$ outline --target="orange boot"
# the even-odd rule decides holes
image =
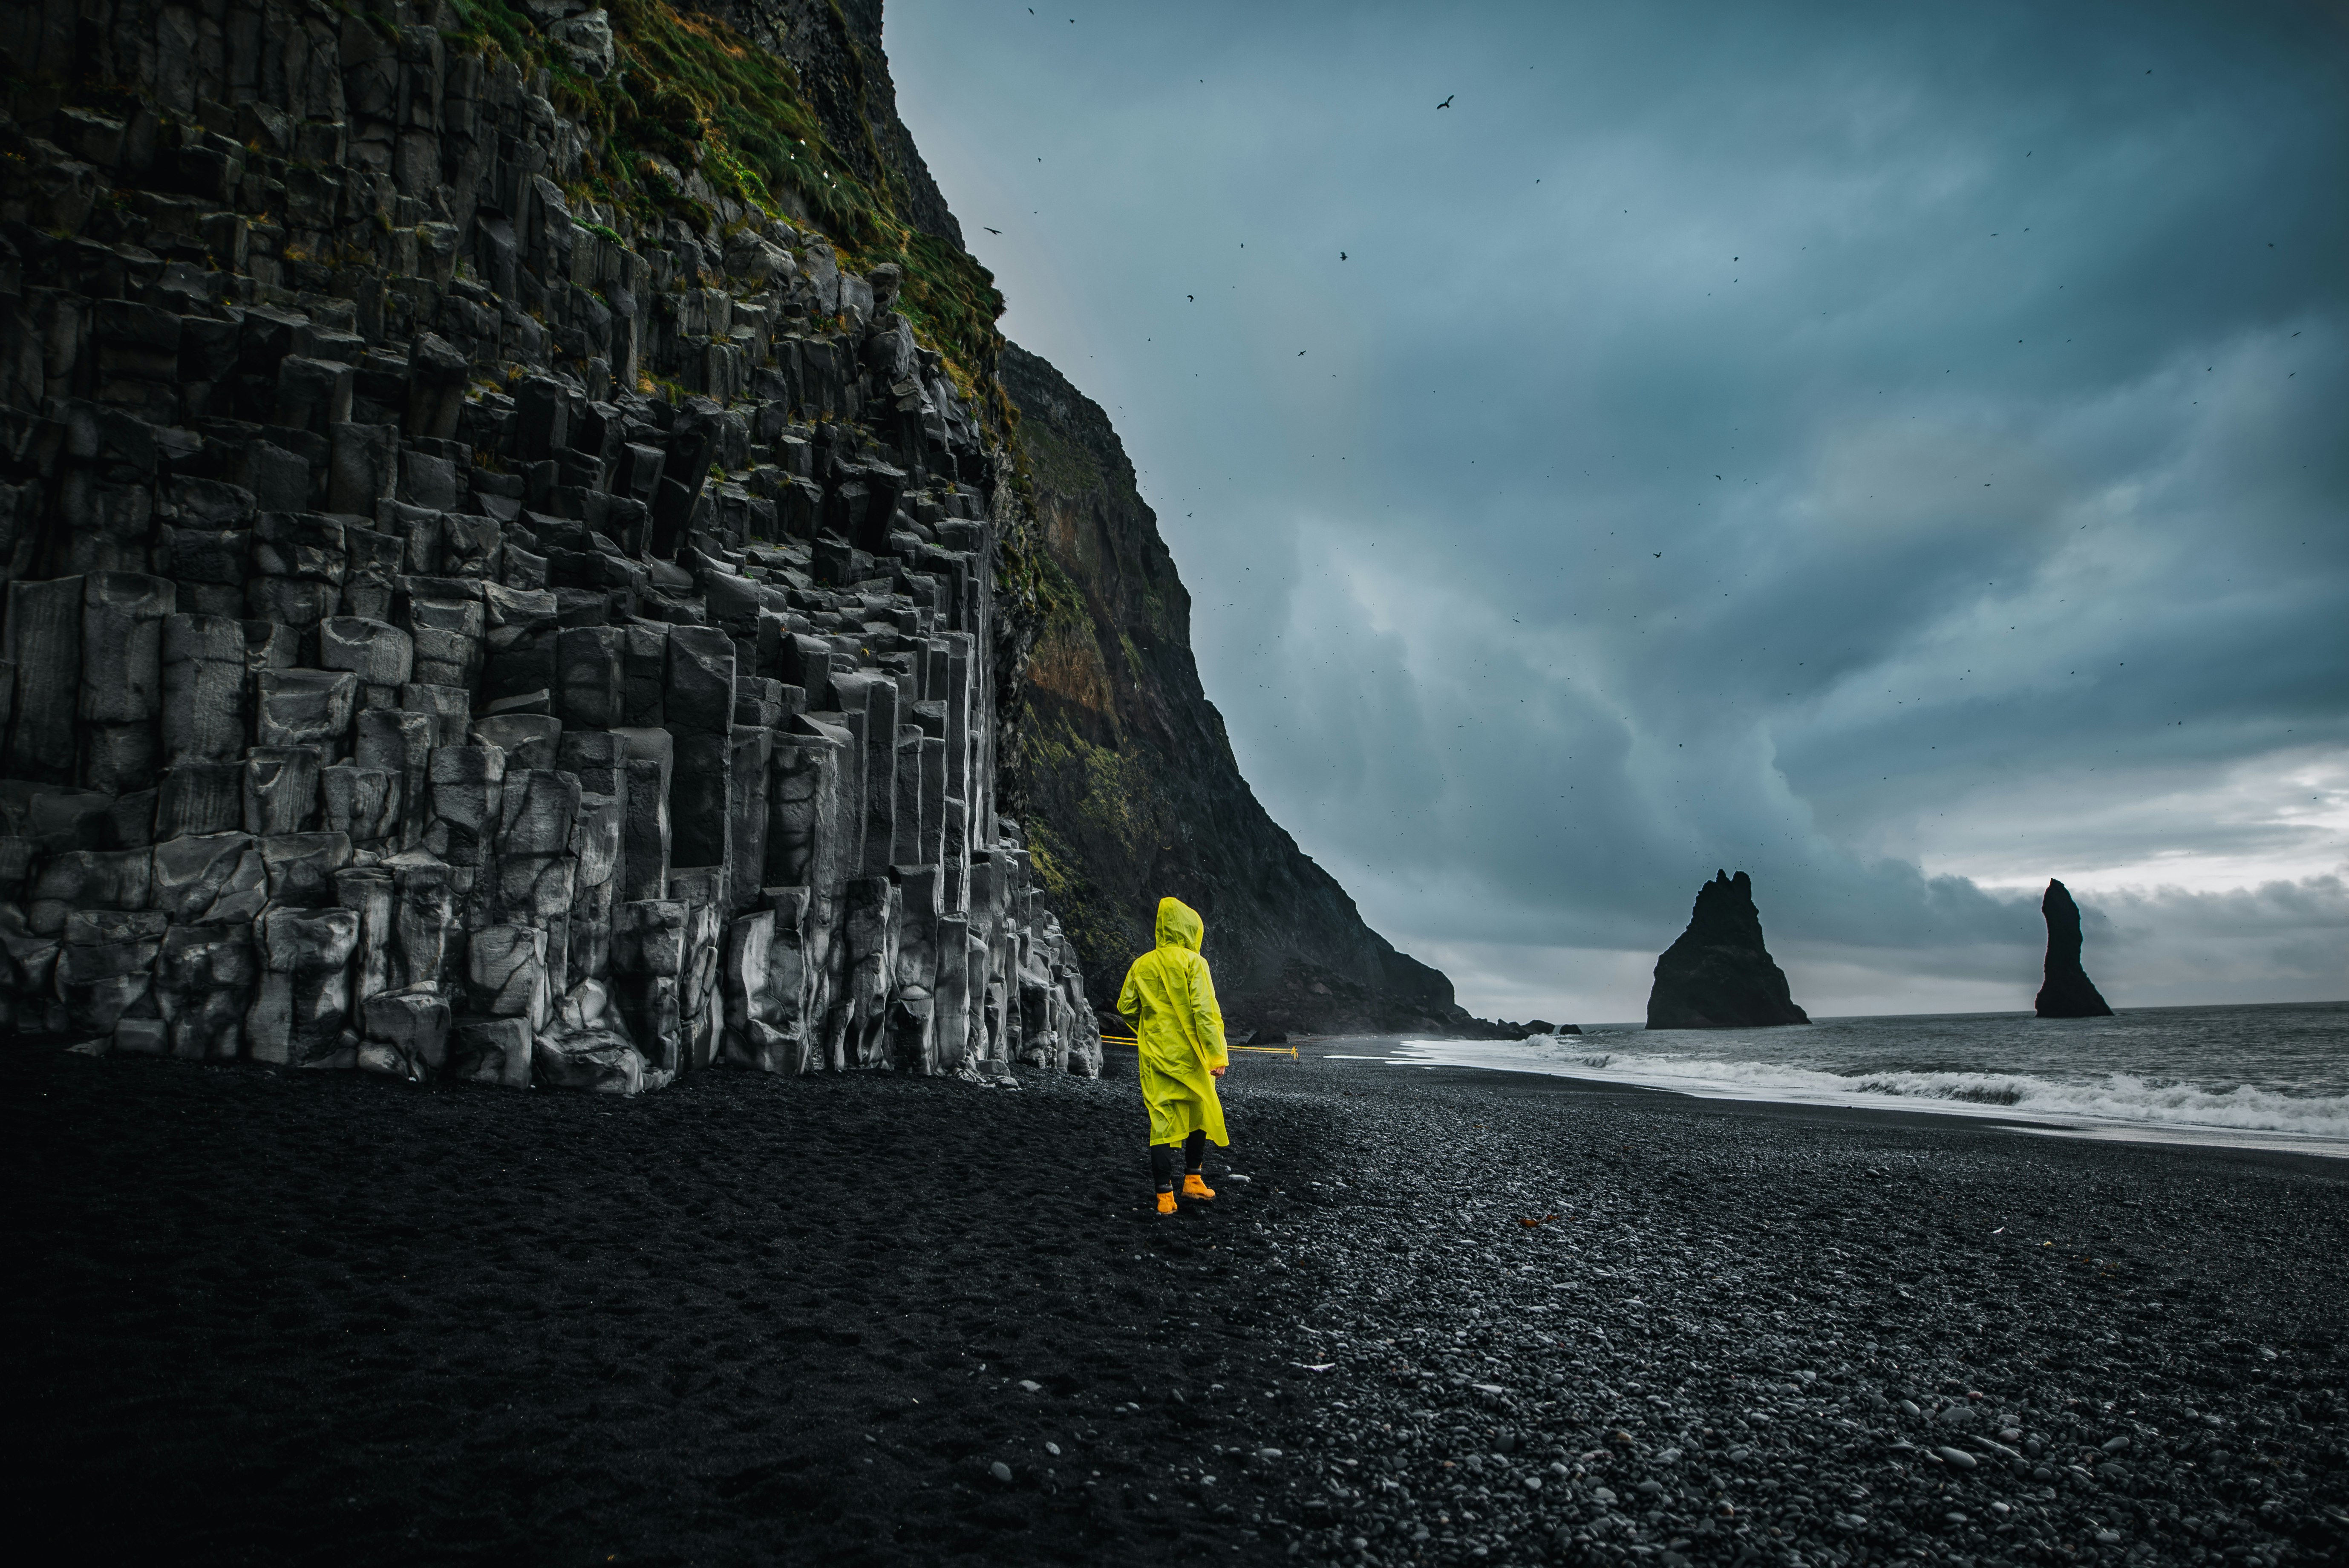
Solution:
[[[1164,1217],[1176,1213],[1176,1197],[1173,1191],[1161,1191],[1156,1194],[1156,1213]]]
[[[1191,1171],[1185,1176],[1181,1194],[1186,1198],[1206,1201],[1213,1201],[1217,1194],[1206,1185],[1202,1173]]]

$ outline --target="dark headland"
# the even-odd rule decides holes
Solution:
[[[1787,980],[1767,951],[1748,872],[1741,871],[1733,878],[1724,871],[1699,890],[1688,928],[1658,959],[1646,1017],[1649,1029],[1746,1027],[1808,1023],[1806,1013],[1793,1002]]]
[[[999,366],[1005,391],[1020,413],[1041,545],[1080,601],[1038,633],[1009,752],[1008,781],[1055,908],[1085,962],[1087,991],[1103,1006],[1112,1003],[1131,956],[1148,948],[1157,898],[1174,895],[1201,911],[1224,1010],[1240,1026],[1320,1034],[1390,1029],[1450,1033],[1520,1032],[1481,1024],[1457,1005],[1444,974],[1399,952],[1364,923],[1348,893],[1266,810],[1239,770],[1220,715],[1202,688],[1191,645],[1190,598],[1109,415],[1045,360],[1007,342]]]
[[[2048,934],[2044,983],[2035,999],[2036,1016],[2047,1018],[2109,1017],[2113,1011],[2087,975],[2082,962],[2083,934],[2080,910],[2062,881],[2051,879],[2041,903]]]

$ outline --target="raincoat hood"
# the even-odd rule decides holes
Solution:
[[[1195,953],[1200,951],[1204,936],[1204,924],[1198,913],[1174,897],[1163,897],[1158,906],[1155,923],[1155,944],[1159,947],[1178,947]]]

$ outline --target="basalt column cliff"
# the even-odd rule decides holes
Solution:
[[[1201,910],[1225,1012],[1239,1026],[1485,1031],[1454,1003],[1447,978],[1398,951],[1364,924],[1348,893],[1268,815],[1239,772],[1220,717],[1203,691],[1190,646],[1190,601],[1108,416],[1044,360],[1007,344],[1001,380],[1019,410],[1044,549],[1049,558],[1046,618],[1031,660],[1007,773],[1032,831],[1036,867],[1081,955],[1091,995],[1108,1006],[1131,958],[1148,948],[1156,898],[1172,893]]]
[[[968,256],[893,111],[874,6],[756,5],[737,17],[770,51],[713,17],[643,3],[589,12],[575,3],[39,0],[0,7],[0,1032],[75,1037],[87,1048],[628,1091],[721,1060],[776,1072],[1033,1062],[1093,1070],[1099,1044],[1077,963],[996,799],[1005,698],[1027,655],[1038,568],[1009,455],[991,281]]]

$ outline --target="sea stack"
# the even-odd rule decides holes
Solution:
[[[1741,871],[1733,878],[1723,871],[1699,891],[1688,929],[1657,960],[1646,1025],[1651,1029],[1751,1027],[1808,1023],[1806,1013],[1792,1002],[1787,980],[1767,952],[1748,873]]]
[[[2081,961],[2083,940],[2079,908],[2061,881],[2051,879],[2041,904],[2048,933],[2044,983],[2034,1003],[2039,1018],[2110,1017],[2114,1013],[2085,973]]]

